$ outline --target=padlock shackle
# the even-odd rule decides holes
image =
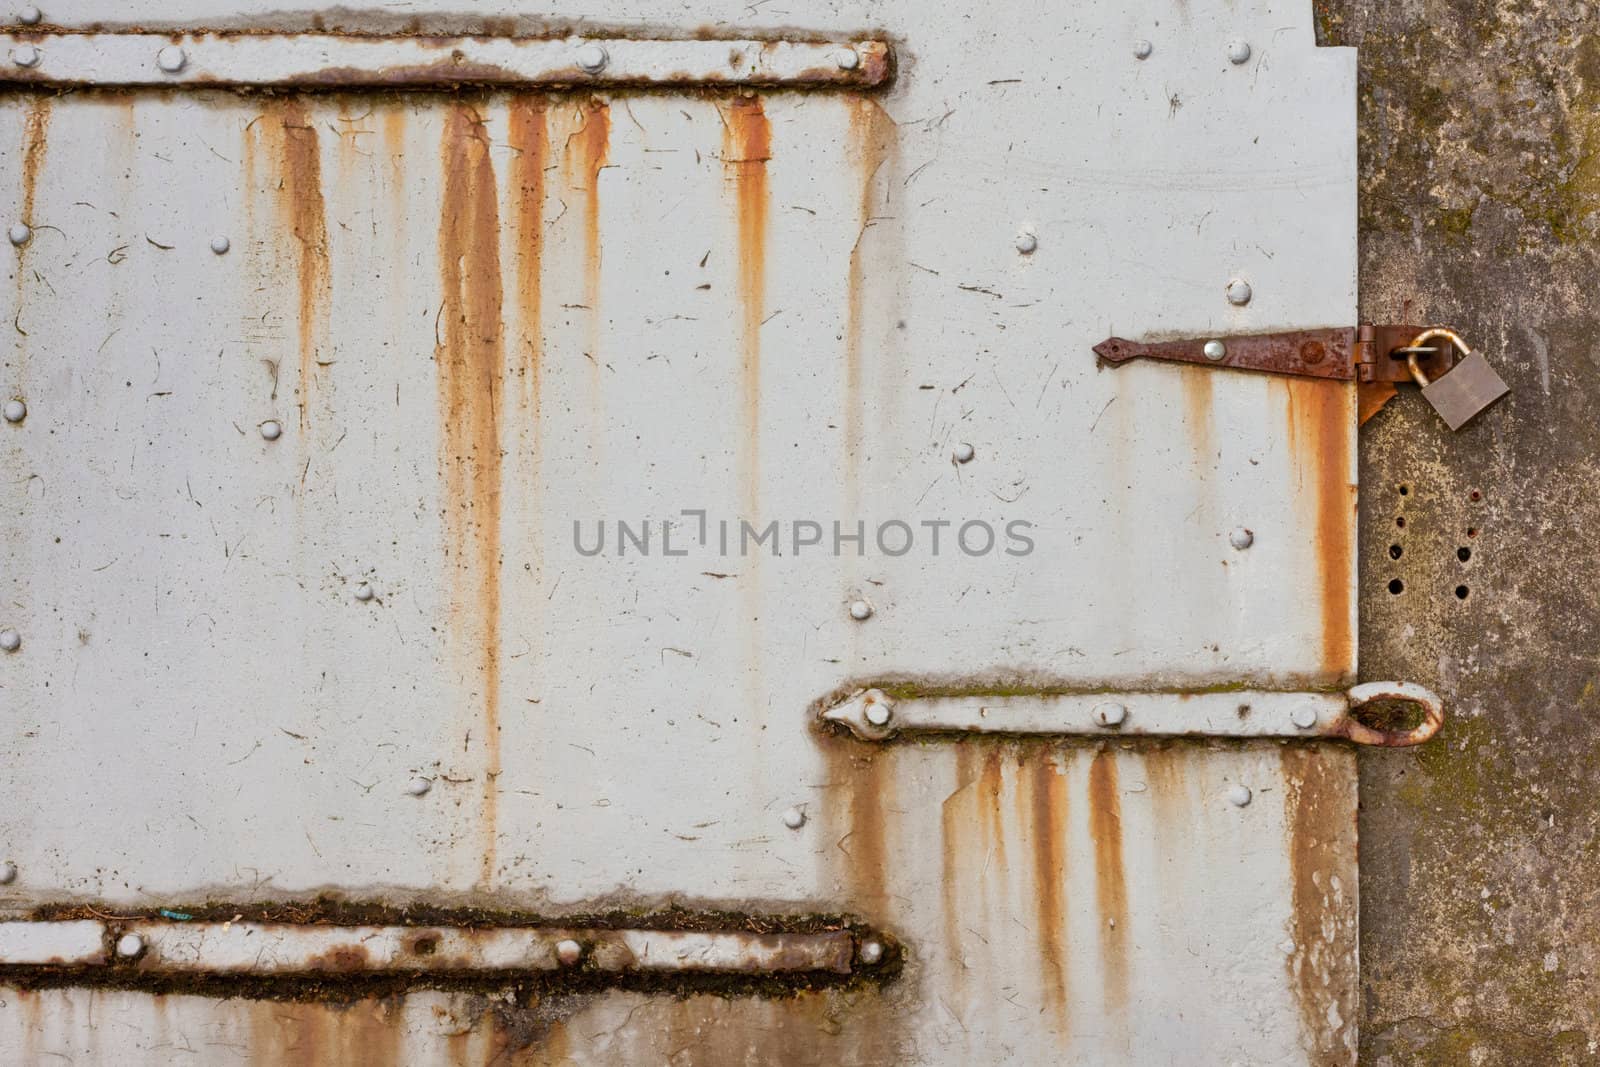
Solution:
[[[1395,350],[1406,354],[1408,371],[1415,382],[1422,387],[1428,387],[1431,383],[1419,366],[1418,355],[1423,352],[1431,352],[1435,349],[1426,343],[1437,338],[1447,338],[1459,351],[1463,357],[1471,354],[1470,348],[1460,336],[1451,329],[1440,327],[1434,327],[1423,331],[1406,346]]]

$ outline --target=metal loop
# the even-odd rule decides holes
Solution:
[[[1388,731],[1371,728],[1359,722],[1351,715],[1347,715],[1339,730],[1344,737],[1355,743],[1383,747],[1410,747],[1427,741],[1437,733],[1445,720],[1445,708],[1441,698],[1423,686],[1405,682],[1369,682],[1352,687],[1346,694],[1351,712],[1378,700],[1395,700],[1416,704],[1423,711],[1423,722],[1410,730]]]
[[[1431,384],[1419,366],[1418,353],[1424,351],[1431,352],[1435,350],[1432,346],[1426,346],[1425,342],[1437,338],[1446,338],[1465,356],[1471,353],[1470,348],[1460,336],[1450,329],[1435,327],[1424,331],[1411,341],[1408,345],[1394,351],[1406,353],[1407,368],[1413,379],[1420,387],[1426,387]]]

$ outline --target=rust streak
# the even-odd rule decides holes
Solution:
[[[1066,939],[1066,824],[1069,805],[1065,778],[1058,767],[1050,749],[1042,747],[1028,753],[1019,769],[1029,771],[1028,790],[1035,869],[1034,875],[1042,980],[1048,1004],[1054,1011],[1063,1036],[1068,1025],[1069,961]]]
[[[848,827],[832,844],[833,858],[844,865],[844,880],[850,888],[852,905],[871,911],[882,908],[887,899],[887,861],[884,825],[886,803],[883,792],[892,788],[894,767],[876,765],[879,759],[892,760],[892,750],[887,749],[861,754],[853,751],[860,747],[848,742],[836,741],[827,745],[826,753],[830,768],[829,786],[826,795],[830,810],[829,824]]]
[[[588,359],[590,366],[591,401],[595,411],[594,425],[603,425],[599,412],[602,355],[601,350],[601,310],[602,250],[600,231],[601,207],[599,178],[608,161],[611,125],[609,103],[595,98],[577,108],[577,117],[581,123],[567,138],[562,161],[567,188],[582,194],[584,237],[584,292],[583,303],[589,314]]]
[[[1285,963],[1299,1007],[1303,1040],[1315,1063],[1346,1063],[1354,1057],[1357,980],[1355,954],[1356,934],[1353,904],[1345,898],[1342,878],[1355,872],[1341,869],[1341,856],[1354,856],[1354,806],[1349,797],[1349,781],[1354,769],[1347,752],[1322,753],[1317,746],[1290,745],[1281,749],[1292,898],[1290,937],[1294,946]]]
[[[745,503],[747,514],[759,516],[761,362],[762,358],[760,330],[766,307],[766,247],[770,196],[767,165],[772,156],[770,124],[759,96],[736,100],[724,110],[723,163],[735,193],[738,242],[739,288],[742,307],[742,391]]]
[[[48,131],[52,114],[53,100],[47,96],[35,95],[30,101],[24,124],[22,152],[21,220],[32,226],[37,226],[34,214],[37,181],[48,151]]]
[[[1288,422],[1301,487],[1311,494],[1314,510],[1313,522],[1318,571],[1318,599],[1321,623],[1321,662],[1323,681],[1343,683],[1354,679],[1355,641],[1352,620],[1356,487],[1350,482],[1354,391],[1350,383],[1285,378]]]
[[[1195,463],[1202,478],[1211,470],[1216,457],[1213,427],[1213,384],[1216,372],[1208,368],[1198,367],[1181,367],[1181,383],[1184,396],[1185,421],[1195,454]]]
[[[509,141],[515,153],[512,176],[515,199],[513,207],[517,240],[517,296],[523,342],[527,348],[522,397],[524,407],[537,425],[541,402],[542,318],[542,264],[544,231],[545,167],[548,145],[546,106],[541,96],[520,95],[512,97],[509,107]],[[592,240],[598,248],[598,215],[594,213]]]
[[[274,103],[281,151],[278,191],[295,245],[298,285],[298,374],[300,421],[302,428],[308,425],[317,354],[317,340],[326,324],[331,293],[325,201],[323,196],[319,138],[304,97],[293,96]]]
[[[483,755],[481,884],[491,883],[496,864],[498,776],[500,772],[499,674],[501,453],[499,436],[500,392],[503,369],[502,283],[500,274],[498,204],[489,141],[478,115],[467,105],[455,105],[446,118],[442,147],[443,191],[439,238],[443,306],[440,316],[441,339],[437,351],[447,563],[452,594],[450,631],[466,650],[468,666],[481,686]]]
[[[1114,753],[1102,749],[1093,757],[1088,774],[1089,824],[1095,855],[1097,905],[1101,922],[1100,938],[1105,979],[1105,998],[1108,1009],[1125,1016],[1128,994],[1127,930],[1129,917],[1123,854],[1123,843],[1118,766]]]
[[[887,160],[894,141],[894,124],[882,107],[874,100],[860,96],[851,101],[850,127],[852,147],[861,176],[858,210],[858,231],[849,259],[845,340],[844,397],[847,515],[860,514],[859,465],[863,446],[864,404],[861,394],[866,270],[862,245],[874,215],[876,176]]]

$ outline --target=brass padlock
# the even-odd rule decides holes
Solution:
[[[1471,350],[1456,332],[1442,328],[1432,328],[1421,333],[1407,346],[1397,350],[1406,354],[1408,368],[1412,377],[1422,389],[1422,395],[1443,419],[1452,431],[1458,430],[1469,421],[1509,392],[1509,388],[1493,369],[1482,354]],[[1431,382],[1419,367],[1418,355],[1435,350],[1427,343],[1438,338],[1447,339],[1460,351],[1463,359],[1436,380]]]

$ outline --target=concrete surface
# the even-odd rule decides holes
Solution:
[[[1361,752],[1363,1063],[1375,1066],[1586,1064],[1600,1060],[1600,873],[1595,779],[1600,751],[1600,557],[1593,534],[1600,514],[1600,303],[1600,4],[1561,0],[1317,0],[1322,43],[1361,46],[1362,214],[1362,315],[1373,320],[1450,322],[1488,354],[1514,393],[1460,434],[1451,435],[1411,389],[1365,426],[1361,442],[1361,662],[1363,678],[1404,678],[1435,687],[1452,701],[1455,718],[1432,744],[1416,751]]]

